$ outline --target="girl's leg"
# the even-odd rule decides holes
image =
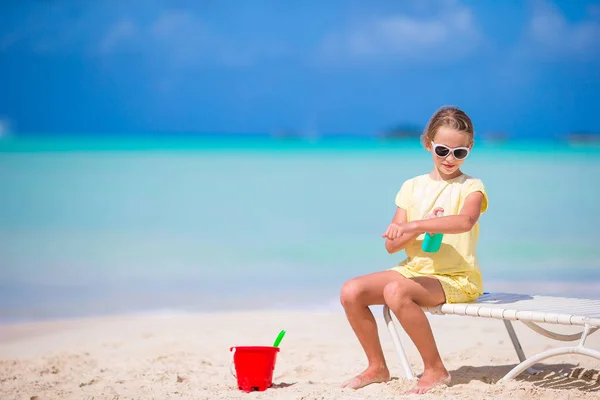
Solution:
[[[355,278],[348,281],[342,287],[340,299],[345,311],[348,320],[366,354],[368,363],[367,369],[355,377],[345,382],[342,386],[357,389],[372,383],[389,381],[390,375],[384,357],[379,338],[376,321],[368,305],[384,305],[384,288],[392,282],[396,282],[408,279],[395,271],[383,271]]]
[[[394,280],[384,287],[384,299],[386,303],[396,316],[404,329],[415,345],[423,360],[424,366],[424,371],[412,393],[424,393],[436,385],[449,382],[449,374],[440,357],[428,319],[421,308],[422,306],[433,307],[445,302],[445,295],[439,281],[433,277],[417,277],[412,279]]]

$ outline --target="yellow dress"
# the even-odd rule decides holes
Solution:
[[[429,253],[422,251],[423,234],[405,248],[407,258],[392,269],[397,271],[407,278],[422,276],[435,276],[440,282],[445,294],[447,303],[470,302],[482,295],[483,289],[482,277],[476,254],[476,250],[479,234],[479,222],[477,222],[469,232],[458,234],[444,234],[441,247],[437,252]],[[443,207],[445,216],[459,214],[468,195],[478,191],[482,193],[484,197],[481,209],[482,214],[487,210],[488,198],[482,181],[464,174],[451,180],[445,181],[439,181],[432,179],[429,174],[416,177],[404,182],[396,197],[396,205],[407,212],[407,221],[420,220],[433,211],[437,207]]]

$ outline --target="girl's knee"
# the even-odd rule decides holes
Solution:
[[[347,281],[342,285],[340,296],[340,300],[343,306],[344,306],[358,302],[366,290],[365,286],[359,279],[355,278]]]
[[[392,304],[397,305],[413,301],[412,297],[405,282],[403,281],[392,281],[385,286],[383,292],[383,296],[385,301],[388,305]]]

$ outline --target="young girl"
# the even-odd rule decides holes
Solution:
[[[421,307],[430,307],[445,303],[471,302],[482,294],[482,280],[475,250],[479,233],[478,218],[487,208],[487,197],[483,183],[477,179],[462,173],[461,167],[473,146],[474,129],[470,118],[457,107],[442,107],[431,118],[423,136],[424,147],[432,154],[434,171],[405,181],[395,199],[397,207],[392,222],[383,235],[386,249],[391,254],[404,249],[407,255],[406,259],[390,270],[370,274],[349,280],[342,286],[341,299],[348,320],[367,356],[368,368],[341,386],[357,389],[369,384],[388,381],[390,377],[379,340],[376,322],[368,306],[387,304],[415,345],[424,362],[424,371],[411,393],[424,393],[436,385],[450,383],[450,376],[441,359],[427,318]],[[444,234],[440,249],[435,252],[424,252],[421,247],[426,232]],[[442,210],[443,216],[435,217]]]

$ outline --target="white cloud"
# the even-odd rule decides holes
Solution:
[[[535,1],[533,13],[527,29],[526,48],[534,54],[552,58],[558,58],[568,56],[574,56],[580,58],[591,58],[600,54],[600,21],[593,19],[596,8],[589,8],[587,17],[577,22],[570,22],[565,17],[553,4],[545,1]]]
[[[150,28],[151,32],[155,37],[164,38],[178,38],[182,35],[188,35],[191,40],[197,39],[196,35],[201,30],[202,24],[191,12],[183,11],[164,11],[153,22]]]
[[[121,19],[114,24],[104,35],[101,39],[99,45],[99,50],[101,54],[106,54],[114,52],[120,44],[134,37],[138,32],[138,27],[131,19]]]
[[[203,23],[193,13],[186,11],[164,11],[150,25],[143,40],[152,43],[152,47],[151,52],[159,51],[164,54],[168,55],[173,63],[180,65],[195,65],[203,61],[207,58],[206,50],[209,45],[208,40],[209,34],[207,33]]]
[[[115,53],[124,49],[130,50],[135,49],[136,53],[142,54],[150,60],[159,59],[160,63],[171,67],[194,66],[199,64],[207,59],[207,51],[209,46],[208,35],[203,23],[193,13],[186,11],[174,11],[168,10],[160,13],[154,18],[144,24],[126,18],[119,20],[107,29],[100,38],[98,44],[99,54],[108,59]]]
[[[151,58],[159,56],[161,64],[174,68],[189,68],[204,65],[217,65],[234,67],[251,65],[265,60],[287,55],[290,51],[290,47],[278,38],[252,38],[246,37],[234,38],[209,26],[192,11],[181,10],[175,11],[168,10],[160,13],[152,20],[144,25],[136,24],[128,19],[121,20],[109,28],[102,37],[98,46],[102,55],[109,56],[123,46],[127,44]]]
[[[481,41],[481,35],[477,29],[473,15],[470,9],[455,2],[444,2],[438,13],[426,18],[402,14],[368,17],[356,24],[341,31],[329,34],[324,40],[320,55],[326,59],[346,61],[351,60],[391,59],[430,60],[434,59],[440,61],[459,58],[474,50]]]
[[[236,39],[210,28],[192,13],[188,12],[164,12],[151,26],[151,35],[167,46],[169,52],[174,56],[174,60],[182,65],[215,64],[232,67],[251,65],[266,59],[286,55],[290,47],[276,38],[251,38],[245,37]]]

